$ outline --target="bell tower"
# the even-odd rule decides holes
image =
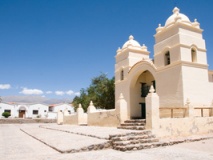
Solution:
[[[126,79],[127,77],[127,75],[132,66],[136,64],[138,62],[142,60],[149,59],[149,51],[147,51],[147,47],[143,44],[142,46],[136,41],[132,35],[130,35],[128,41],[124,43],[124,44],[121,49],[119,48],[115,57],[116,58],[115,71],[115,82],[120,82]]]
[[[161,98],[161,104],[165,104],[165,107],[180,106],[184,106],[188,97],[193,104],[192,105],[198,106],[203,104],[202,96],[205,97],[205,91],[207,90],[208,76],[208,68],[206,50],[205,41],[202,34],[203,30],[201,29],[199,24],[196,19],[192,23],[187,16],[181,13],[179,9],[176,6],[173,10],[173,14],[166,20],[165,26],[158,25],[160,26],[156,29],[154,51],[154,63],[158,70],[159,74],[159,79],[163,82],[158,86],[159,95]]]
[[[159,24],[159,26],[156,30],[155,39],[154,53],[155,63],[156,67],[166,67],[171,64],[171,65],[174,64],[182,62],[185,63],[190,63],[188,64],[195,63],[192,65],[207,65],[206,49],[205,42],[202,35],[203,30],[201,28],[200,30],[200,25],[197,21],[196,18],[192,23],[187,16],[181,13],[179,9],[176,6],[173,10],[173,14],[167,19],[164,27]]]

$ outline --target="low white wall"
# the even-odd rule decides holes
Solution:
[[[113,110],[97,111],[92,113],[88,113],[88,125],[91,126],[102,126],[113,127],[117,127],[119,124],[119,118],[116,114],[116,110],[114,108]]]
[[[64,116],[63,124],[67,124],[78,125],[78,118],[77,114],[70,114],[72,115]]]
[[[64,115],[63,122],[63,124],[69,124],[76,125],[87,124],[87,114],[85,113],[81,114],[80,115],[78,114]]]
[[[47,114],[47,118],[50,119],[56,119],[57,117],[57,112],[48,112]]]
[[[159,119],[159,128],[153,130],[153,133],[158,137],[168,137],[185,136],[197,134],[200,134],[213,133],[213,117],[188,117],[186,118],[169,118]]]

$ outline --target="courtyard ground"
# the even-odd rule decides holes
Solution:
[[[146,149],[137,151],[122,152],[111,149],[107,149],[107,139],[110,134],[121,134],[132,131],[124,130],[120,130],[115,128],[99,127],[77,126],[49,124],[0,124],[0,159],[9,160],[67,160],[71,159],[80,160],[128,160],[132,159],[161,160],[186,160],[190,159],[197,160],[213,160],[213,140],[212,138],[200,141],[184,143],[169,146],[150,149]],[[91,146],[98,145],[102,145],[103,150],[93,150],[89,151]],[[201,136],[191,137],[189,139],[206,137],[206,135],[199,135]],[[208,137],[213,137],[213,135],[208,135]],[[75,153],[65,153],[67,152],[77,152]]]

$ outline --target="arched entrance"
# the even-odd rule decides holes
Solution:
[[[150,87],[152,84],[154,88],[156,88],[156,84],[155,79],[153,75],[150,71],[146,70],[142,70],[140,74],[136,75],[138,77],[135,77],[130,88],[130,118],[133,119],[146,119],[146,105],[145,98],[149,92]]]
[[[18,111],[19,111],[19,118],[24,118],[24,117],[26,114],[26,107],[22,106],[21,106]]]

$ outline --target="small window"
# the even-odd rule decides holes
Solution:
[[[191,49],[191,54],[192,62],[197,62],[197,54],[195,49]]]
[[[4,112],[12,113],[11,112],[11,110],[4,110]]]
[[[121,69],[120,78],[121,81],[124,80],[124,71],[122,70]]]
[[[44,112],[47,112],[45,109]]]
[[[49,107],[49,112],[53,112],[53,108],[51,107]]]
[[[33,110],[33,115],[38,115],[38,110]]]
[[[168,51],[165,55],[165,65],[169,65],[170,63],[170,52]]]

